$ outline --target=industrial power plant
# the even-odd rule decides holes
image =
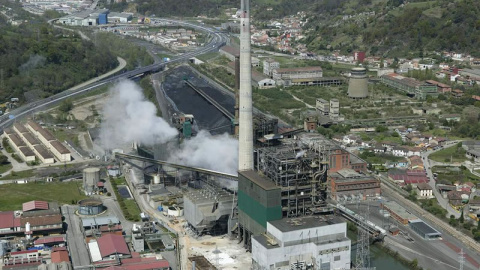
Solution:
[[[182,269],[325,270],[386,268],[374,257],[370,258],[370,245],[386,243],[402,256],[428,246],[426,242],[413,246],[418,240],[447,244],[450,239],[441,237],[447,230],[425,217],[423,200],[433,199],[435,190],[428,181],[427,158],[407,140],[411,134],[418,143],[433,145],[434,138],[428,138],[410,128],[390,127],[386,114],[373,119],[388,127],[380,133],[362,123],[378,112],[367,108],[371,104],[394,104],[378,95],[374,84],[381,79],[370,78],[362,64],[365,53],[355,52],[356,63],[347,70],[337,65],[339,58],[319,58],[312,52],[294,56],[251,49],[261,40],[250,32],[258,27],[251,25],[250,0],[241,0],[240,9],[227,9],[231,23],[240,34],[238,47],[223,30],[209,28],[207,24],[152,17],[137,19],[145,25],[136,28],[162,29],[166,34],[180,38],[202,37],[188,43],[200,48],[198,53],[176,54],[129,78],[124,80],[124,73],[108,78],[113,84],[108,93],[75,101],[69,113],[78,125],[52,123],[48,116],[32,113],[33,119],[24,124],[12,118],[12,128],[5,128],[3,145],[9,153],[32,166],[62,162],[63,166],[41,165],[32,177],[6,179],[19,187],[17,194],[39,197],[36,191],[48,185],[66,186],[47,201],[31,199],[0,213],[0,253],[3,269]],[[105,24],[117,14],[94,10],[66,16],[58,20],[66,25]],[[301,39],[293,27],[284,32],[275,21],[271,26],[286,41]],[[372,174],[391,165],[395,168],[407,168],[405,174]],[[417,175],[408,173],[413,163],[421,175],[422,185],[413,185]],[[228,81],[211,75],[224,74],[215,69],[228,64]],[[399,141],[395,144],[377,140],[374,131]],[[433,249],[423,260],[441,260],[439,249]],[[154,94],[142,88],[145,81],[133,80],[144,76],[150,81]],[[298,106],[283,106],[278,98],[294,99]],[[108,25],[109,30],[129,32],[129,26]],[[308,26],[308,18],[299,12],[298,27]],[[146,48],[155,55],[165,54],[159,47]],[[460,206],[471,197],[463,193],[457,200]],[[444,185],[447,192],[468,188]],[[26,192],[29,182],[35,185],[35,192]],[[454,269],[450,256],[444,265]],[[342,78],[323,76],[342,73]],[[263,77],[257,74],[263,62]],[[14,162],[10,174],[16,175]],[[278,111],[283,118],[274,118]],[[437,147],[446,141],[437,140]],[[404,159],[416,155],[418,159]],[[378,159],[386,164],[375,164]]]

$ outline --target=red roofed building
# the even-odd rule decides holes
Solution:
[[[38,250],[22,250],[24,251],[10,252],[8,258],[3,261],[4,264],[3,269],[17,268],[18,269],[26,269],[28,265],[28,267],[38,265],[42,263],[42,258],[39,253]]]
[[[24,212],[36,210],[47,210],[49,209],[49,205],[48,202],[44,201],[31,201],[29,202],[23,203],[22,207]]]
[[[53,236],[51,237],[46,237],[40,238],[34,241],[34,245],[37,246],[44,246],[42,245],[51,246],[65,243],[65,239],[64,236]]]
[[[70,262],[68,251],[56,251],[51,253],[51,259],[52,263]]]
[[[420,183],[426,183],[430,182],[425,171],[423,170],[405,170],[391,169],[393,170],[389,170],[388,177],[393,181],[402,186],[410,184],[414,186],[415,186]]]
[[[124,238],[123,236],[112,234],[107,234],[97,239],[100,252],[102,258],[106,258],[110,256],[111,255],[127,255],[127,256],[131,255]]]
[[[16,218],[13,211],[7,211],[5,212],[0,212],[0,235],[15,232],[20,230],[21,225],[20,218]]]

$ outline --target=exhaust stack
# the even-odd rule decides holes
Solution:
[[[250,27],[249,0],[241,0],[240,38],[240,79],[239,102],[239,165],[238,170],[240,171],[253,170],[253,138],[252,115],[252,96],[251,73],[251,42]]]

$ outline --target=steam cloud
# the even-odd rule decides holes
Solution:
[[[124,80],[119,83],[110,89],[110,95],[103,109],[103,119],[100,129],[100,136],[101,146],[106,149],[112,149],[126,143],[136,142],[150,146],[159,143],[164,143],[174,137],[178,134],[177,130],[169,125],[165,120],[155,114],[157,110],[154,104],[145,99],[141,88],[132,81]]]
[[[167,142],[175,137],[178,133],[176,129],[169,126],[167,122],[156,115],[156,108],[154,104],[145,99],[141,88],[133,82],[125,80],[114,86],[110,91],[110,96],[103,110],[103,120],[101,126],[100,134],[101,146],[106,149],[112,149],[126,143],[131,143],[135,141],[142,144],[150,146]],[[209,132],[201,130],[195,137],[184,141],[180,148],[169,149],[169,162],[213,170],[236,175],[238,168],[238,141],[232,138],[227,134],[212,136]]]
[[[227,133],[214,137],[206,131],[202,130],[196,136],[189,140],[184,141],[180,148],[172,151],[168,162],[183,164],[189,166],[198,167],[222,172],[236,175],[238,168],[238,141],[232,138]]]

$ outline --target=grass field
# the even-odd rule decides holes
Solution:
[[[0,174],[2,174],[7,171],[11,169],[12,169],[12,167],[11,163],[7,163],[9,164],[4,164],[0,165]]]
[[[470,172],[468,169],[460,167],[452,167],[438,166],[434,166],[432,169],[433,172],[438,174],[437,177],[437,182],[443,184],[454,184],[455,182],[459,182],[464,183],[470,181],[475,184],[479,182],[480,178]]]
[[[17,210],[22,208],[22,204],[28,201],[34,200],[55,201],[61,204],[70,204],[73,200],[77,201],[86,198],[86,197],[80,189],[81,183],[73,181],[71,182],[55,182],[45,183],[41,182],[24,184],[10,184],[0,185],[0,211],[13,210]]]
[[[0,180],[13,180],[17,179],[28,178],[34,176],[33,170],[24,170],[26,171],[21,171],[17,172],[13,171],[8,175],[6,175],[0,178]]]
[[[205,62],[220,55],[218,52],[210,52],[212,53],[208,53],[197,56],[198,59]]]
[[[438,162],[462,162],[468,160],[465,155],[465,151],[462,147],[453,146],[436,152],[430,155],[429,154],[429,159],[431,159]]]

